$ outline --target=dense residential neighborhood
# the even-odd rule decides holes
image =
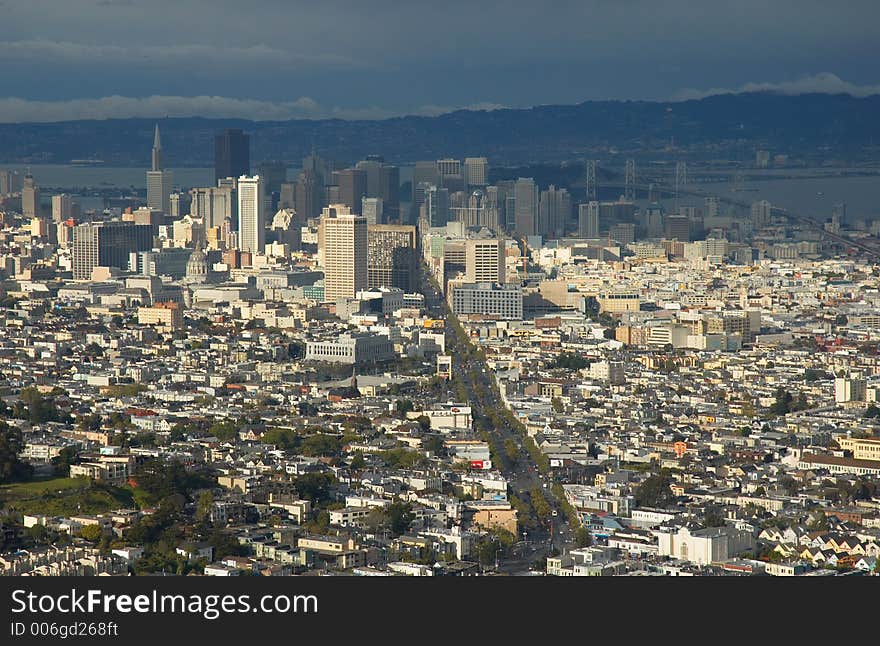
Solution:
[[[566,188],[541,189],[528,177],[489,185],[486,158],[416,163],[411,204],[399,201],[397,167],[372,158],[341,170],[311,155],[295,183],[284,181],[266,195],[260,176],[220,177],[218,185],[168,195],[157,125],[148,206],[92,212],[90,221],[77,221],[66,201],[53,199],[51,218],[41,211],[32,176],[18,191],[7,174],[0,235],[0,573],[14,575],[688,576],[701,575],[844,576],[877,574],[880,545],[880,275],[875,262],[840,242],[840,234],[861,235],[836,213],[823,233],[760,201],[745,216],[707,196],[699,205],[587,201],[574,209]]]

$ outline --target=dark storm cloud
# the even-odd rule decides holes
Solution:
[[[195,109],[230,110],[237,116],[252,101],[261,114],[317,117],[326,115],[363,116],[432,111],[476,104],[532,105],[604,98],[685,98],[727,89],[772,88],[796,92],[798,87],[866,93],[880,82],[874,63],[880,50],[875,27],[880,10],[876,1],[851,0],[836,4],[811,0],[741,0],[737,3],[683,0],[611,0],[539,2],[447,0],[443,2],[375,0],[370,1],[330,0],[306,3],[283,0],[30,0],[5,6],[0,45],[0,60],[5,61],[3,94],[25,102],[0,102],[0,120],[15,120],[31,101],[41,110],[63,114],[62,106],[46,103],[79,100],[72,108],[122,116],[139,104],[125,97],[151,97],[150,107],[158,109],[163,103],[183,111]]]

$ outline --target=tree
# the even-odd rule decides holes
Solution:
[[[707,527],[721,527],[725,526],[725,517],[721,509],[716,506],[710,506],[705,511],[703,517],[703,524]]]
[[[794,399],[790,392],[785,389],[780,385],[776,390],[774,403],[770,406],[770,413],[775,416],[787,415],[787,413],[791,412]]]
[[[393,536],[398,536],[406,532],[415,518],[410,504],[396,501],[384,509],[388,519],[388,524]]]
[[[200,494],[198,499],[195,518],[198,523],[205,523],[209,522],[214,503],[214,495],[209,491],[205,491]]]
[[[398,414],[403,418],[408,412],[412,412],[414,409],[414,405],[412,401],[408,400],[396,400],[396,410]]]
[[[79,531],[79,536],[91,542],[97,542],[101,537],[103,531],[100,525],[96,524],[90,524],[82,527]]]
[[[873,403],[869,405],[864,414],[863,417],[867,419],[876,418],[880,417],[880,408],[877,407],[876,404]]]
[[[562,401],[557,397],[553,397],[551,400],[551,405],[555,413],[563,413],[565,409]]]
[[[56,457],[52,458],[51,463],[57,476],[64,477],[69,476],[70,466],[78,463],[78,452],[75,446],[67,446],[62,449]]]
[[[0,420],[0,484],[28,479],[32,475],[33,467],[18,458],[24,448],[24,442],[21,430],[17,427],[11,426],[4,421]]]
[[[672,477],[668,470],[663,469],[660,473],[654,474],[645,479],[638,487],[636,491],[636,498],[638,506],[656,507],[663,508],[670,504],[674,498],[671,491],[670,486],[672,482]]]
[[[354,453],[349,466],[352,470],[357,471],[362,470],[365,466],[365,462],[364,455],[362,451],[359,450]]]
[[[575,353],[571,353],[563,352],[558,355],[554,361],[550,364],[549,368],[562,368],[572,370],[579,370],[587,367],[590,365],[588,360],[581,356]]]
[[[586,527],[579,527],[575,532],[575,540],[578,548],[582,548],[589,547],[592,543],[592,537],[589,531]]]
[[[53,398],[44,396],[37,388],[33,387],[22,388],[19,394],[19,399],[13,407],[13,416],[20,419],[25,419],[34,424],[44,423],[48,421],[60,421],[60,415]]]

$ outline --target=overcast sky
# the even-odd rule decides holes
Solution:
[[[877,0],[736,0],[545,0],[538,2],[479,0],[310,0],[0,0],[0,121],[48,120],[137,116],[229,116],[265,119],[304,117],[372,118],[403,114],[433,114],[461,107],[526,106],[600,99],[681,99],[746,89],[776,89],[787,92],[840,91],[863,94],[880,92],[878,20],[880,4]]]

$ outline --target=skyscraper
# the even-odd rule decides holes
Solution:
[[[366,219],[369,225],[385,224],[384,207],[382,198],[374,197],[365,197],[362,201],[362,206],[361,213]]]
[[[469,158],[464,159],[464,179],[467,188],[482,187],[488,185],[488,160],[484,157]]]
[[[578,221],[578,237],[582,238],[593,239],[598,238],[599,234],[599,217],[600,205],[598,201],[592,201],[585,204],[579,204]]]
[[[151,170],[147,172],[147,206],[161,211],[166,214],[170,214],[170,197],[173,179],[171,171],[163,170],[162,159],[162,148],[159,127],[156,123],[154,134],[154,142],[151,157]]]
[[[538,226],[537,227],[539,233],[546,238],[559,238],[564,236],[571,213],[571,201],[567,189],[558,189],[552,184],[548,189],[540,193]]]
[[[239,129],[226,129],[215,136],[215,182],[223,178],[245,176],[250,175],[250,137]]]
[[[514,184],[515,210],[514,225],[516,233],[523,236],[535,235],[537,231],[538,192],[537,186],[532,178],[518,178]]]
[[[364,217],[351,213],[347,205],[339,204],[332,204],[323,210],[319,224],[319,256],[324,267],[325,279],[325,299],[331,301],[341,298],[354,298],[357,292],[368,288],[368,225]]]
[[[58,223],[68,219],[72,216],[72,203],[70,195],[66,194],[52,195],[52,221]]]
[[[417,264],[418,260],[416,248],[416,227],[409,225],[383,225],[368,225],[368,284],[370,288],[383,287],[396,287],[408,292],[413,292],[416,288]]]
[[[323,207],[324,185],[320,175],[309,169],[304,169],[299,175],[294,190],[294,201],[293,206],[299,219],[303,221],[319,216]]]
[[[448,189],[452,193],[465,190],[465,186],[464,173],[463,175],[461,160],[448,158],[437,161],[437,167],[439,175],[440,186]]]
[[[264,161],[257,165],[257,175],[260,176],[264,183],[264,191],[268,194],[275,192],[280,192],[282,184],[287,181],[287,165],[284,161]]]
[[[505,283],[504,243],[502,239],[472,239],[465,242],[465,281],[469,283]]]
[[[95,267],[104,266],[129,269],[130,253],[151,250],[153,240],[153,226],[146,224],[114,221],[106,222],[85,223],[74,227],[72,252],[73,276],[74,280],[89,280]]]
[[[36,184],[32,175],[29,172],[24,178],[21,194],[22,210],[22,215],[28,218],[40,217],[40,197],[39,188]]]
[[[262,254],[265,247],[265,211],[264,188],[261,176],[239,176],[238,181],[238,212],[239,216],[238,239],[238,250],[255,254]]]
[[[771,203],[765,199],[752,203],[751,208],[751,214],[752,224],[755,229],[759,229],[766,226],[770,223],[771,215]]]
[[[439,188],[435,186],[429,186],[425,191],[425,207],[426,217],[430,227],[442,227],[446,225],[449,220],[450,214],[450,208],[449,191],[445,188]]]
[[[348,205],[351,209],[353,213],[359,214],[362,206],[362,199],[367,196],[367,174],[365,170],[353,168],[346,169],[334,172],[335,182],[339,189],[339,202]]]

